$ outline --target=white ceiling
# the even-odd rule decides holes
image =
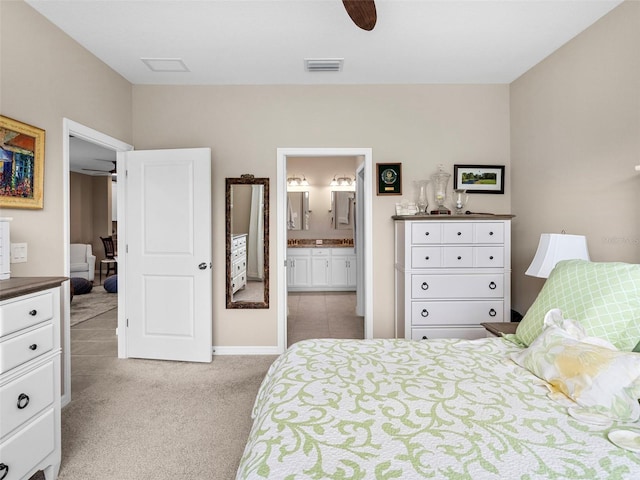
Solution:
[[[133,84],[227,85],[232,84],[382,84],[443,83],[510,83],[619,4],[621,0],[376,0],[378,24],[369,32],[359,29],[350,20],[340,0],[25,0],[34,8]],[[151,72],[141,58],[180,58],[191,71],[181,73]],[[304,58],[344,58],[343,72],[308,73],[303,68]]]
[[[69,153],[70,171],[86,175],[97,176],[107,176],[114,167],[114,163],[116,160],[116,152],[75,137],[69,138],[70,144]]]
[[[370,33],[352,24],[340,0],[26,0],[30,5],[133,84],[227,85],[232,84],[357,84],[510,83],[619,4],[623,0],[376,0],[378,23]],[[71,139],[70,171],[91,175],[107,175],[115,160],[115,153],[79,139]],[[151,72],[142,58],[180,58],[191,71],[181,73]],[[343,72],[307,73],[304,68],[304,58],[344,58]]]

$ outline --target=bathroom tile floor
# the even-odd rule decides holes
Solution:
[[[312,338],[341,338],[364,339],[364,318],[355,314],[356,296],[354,292],[289,292],[288,297],[288,303],[289,313],[287,321],[287,330],[288,346],[301,340]]]

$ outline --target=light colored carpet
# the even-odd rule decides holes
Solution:
[[[84,386],[62,413],[62,463],[59,480],[161,480],[200,479],[233,480],[235,475],[251,425],[250,412],[260,383],[275,356],[217,356],[211,364],[203,364],[92,357],[89,361],[95,363],[91,371],[101,372],[99,381],[87,380],[90,384]]]
[[[117,307],[117,301],[118,295],[115,293],[108,293],[102,285],[95,285],[90,293],[81,295],[74,295],[71,302],[70,315],[70,325],[73,326],[85,321],[96,316],[104,313]]]

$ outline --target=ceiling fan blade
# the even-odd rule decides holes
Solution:
[[[374,0],[343,0],[344,7],[350,17],[357,26],[364,30],[371,31],[376,26],[377,16]]]

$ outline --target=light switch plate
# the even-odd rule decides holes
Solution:
[[[11,243],[10,248],[11,255],[10,258],[10,263],[27,263],[27,243]]]

